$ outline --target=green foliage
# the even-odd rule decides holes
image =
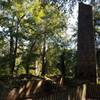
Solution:
[[[60,1],[55,2],[52,0],[46,2],[39,0],[17,0],[7,1],[1,0],[0,3],[1,10],[0,15],[0,28],[1,26],[0,35],[0,48],[1,46],[0,53],[0,66],[3,70],[3,67],[7,68],[7,70],[12,68],[13,64],[15,63],[14,69],[15,73],[25,73],[25,70],[29,70],[31,67],[38,66],[38,71],[42,72],[41,71],[40,69],[45,65],[46,66],[47,74],[61,74],[62,72],[61,62],[61,57],[64,51],[65,54],[64,57],[64,65],[66,68],[66,76],[71,76],[69,75],[70,73],[73,77],[74,67],[76,63],[76,59],[75,50],[68,49],[69,42],[68,42],[66,38],[67,38],[66,32],[67,26],[66,21],[67,23],[67,17],[65,13],[64,14],[64,9],[61,7],[64,2],[60,2]],[[75,4],[76,1],[71,2],[70,0],[70,5],[71,3]],[[43,66],[42,63],[44,59],[45,64]],[[98,13],[97,13],[95,18],[98,18]],[[35,63],[38,62],[38,64]]]
[[[41,58],[43,55],[43,52],[44,52],[47,53],[49,45],[51,45],[56,39],[56,44],[57,44],[59,36],[60,36],[65,33],[66,27],[66,15],[60,10],[59,9],[57,5],[53,5],[48,2],[48,3],[41,2],[41,0],[29,1],[31,0],[22,0],[4,1],[3,0],[1,1],[0,2],[1,11],[0,16],[0,28],[1,26],[0,43],[1,48],[0,51],[1,51],[0,63],[1,61],[0,66],[2,69],[3,67],[11,69],[11,68],[15,68],[12,70],[15,70],[15,74],[23,72],[22,73],[26,72],[22,69],[24,68],[27,70],[28,67],[35,66],[35,62],[38,61],[38,65],[41,69],[41,65],[42,61]],[[45,50],[45,51],[42,52],[42,49],[44,45],[44,39],[45,41],[45,45],[47,46]],[[59,43],[61,42],[63,38],[61,36],[60,39]],[[44,59],[46,56],[47,55],[44,55]],[[2,63],[5,62],[6,60],[6,63]]]
[[[62,67],[66,66],[65,67],[65,72],[67,79],[69,77],[73,78],[75,74],[76,59],[76,51],[72,49],[68,49],[68,47],[66,48],[62,47],[55,45],[57,46],[51,45],[53,46],[50,46],[47,52],[47,56],[46,54],[47,58],[47,66],[48,64],[47,68],[47,70],[48,68],[47,73],[51,75],[52,73],[52,75],[63,74],[62,70],[64,69]],[[64,61],[64,65],[62,65],[62,59]],[[62,55],[63,54],[65,55]]]
[[[100,5],[96,4],[95,6],[94,13],[94,21],[95,27],[95,31],[99,37],[100,35]]]

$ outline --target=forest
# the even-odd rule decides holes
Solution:
[[[13,88],[16,87],[20,87],[21,85],[20,81],[25,80],[29,80],[33,81],[37,78],[41,79],[44,78],[51,80],[54,77],[62,76],[64,79],[69,80],[74,80],[75,78],[76,73],[77,57],[77,44],[78,24],[78,16],[74,15],[75,9],[77,9],[76,5],[77,7],[78,2],[88,3],[89,4],[93,6],[93,19],[95,35],[95,40],[96,47],[95,45],[96,55],[97,65],[98,67],[96,72],[98,75],[98,79],[99,81],[100,73],[100,4],[99,0],[46,0],[0,0],[0,83],[5,82],[4,84],[8,85],[8,90]],[[3,90],[5,93],[5,89],[2,89],[2,84],[0,86],[0,91]],[[75,19],[76,21],[74,24],[72,23]],[[0,93],[0,95],[5,95],[1,93]],[[70,29],[72,31],[67,31]],[[73,34],[71,35],[69,37],[69,34]],[[10,100],[14,100],[12,99],[7,99]],[[78,13],[78,11],[75,12]]]
[[[19,0],[15,0],[11,2],[2,1],[1,3],[0,28],[0,74],[3,75],[17,75],[24,74],[43,75],[41,76],[48,75],[52,75],[63,74],[65,73],[63,69],[65,66],[66,72],[67,70],[66,74],[72,74],[73,67],[71,67],[75,65],[75,52],[76,50],[69,48],[69,44],[70,42],[67,38],[67,32],[66,34],[67,26],[67,17],[66,13],[59,8],[57,4],[51,4],[48,2],[42,2],[39,0],[31,1]],[[68,59],[68,61],[66,60],[64,59]],[[24,5],[29,4],[26,6]]]

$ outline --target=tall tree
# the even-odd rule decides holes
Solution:
[[[2,32],[6,33],[7,40],[6,38],[5,40],[7,41],[8,38],[9,44],[10,45],[8,45],[10,49],[9,50],[9,65],[11,69],[11,73],[12,75],[16,64],[16,59],[18,44],[18,40],[19,28],[20,22],[23,17],[23,12],[25,11],[21,8],[20,7],[20,11],[18,6],[22,7],[21,6],[21,3],[23,2],[13,1],[3,1],[3,0],[0,2],[1,10],[1,22],[2,20],[1,26]],[[9,39],[10,37],[10,41]]]

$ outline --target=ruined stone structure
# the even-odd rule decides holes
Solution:
[[[93,26],[92,10],[92,6],[83,4],[84,3],[80,3],[79,6],[79,10],[78,25],[78,47],[77,62],[78,62],[77,65],[77,71],[76,76],[79,80],[92,82],[96,82],[96,62],[95,47],[95,36]]]

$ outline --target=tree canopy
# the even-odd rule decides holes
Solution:
[[[74,37],[72,37],[72,40],[67,40],[68,35],[66,34],[68,18],[68,13],[66,13],[67,9],[72,13],[73,8],[76,4],[78,2],[85,2],[89,1],[89,3],[94,5],[95,9],[94,11],[95,13],[95,29],[97,34],[99,34],[99,26],[98,22],[99,16],[99,6],[97,6],[97,5],[99,1],[91,0],[39,0],[1,0],[0,3],[0,49],[0,68],[1,74],[10,74],[14,75],[17,74],[30,73],[38,75],[43,75],[43,76],[47,74],[51,75],[52,74],[63,74],[65,73],[62,68],[62,64],[64,69],[65,66],[66,74],[67,75],[72,74],[74,70],[74,68],[76,61],[76,49],[72,49],[71,46],[76,44],[74,43],[73,45],[73,39],[76,43],[78,41],[74,39],[76,35],[74,33]],[[74,31],[77,35],[77,28],[72,26],[74,30]]]
[[[1,50],[0,48],[1,53],[0,60],[0,65],[1,71],[5,71],[6,73],[3,74],[15,74],[20,72],[21,73],[28,73],[33,72],[31,73],[36,73],[36,70],[40,70],[40,72],[43,76],[44,75],[47,73],[45,71],[48,66],[48,59],[47,59],[49,55],[49,47],[51,47],[51,45],[54,45],[62,47],[64,45],[66,46],[67,41],[66,38],[66,31],[67,25],[66,27],[67,18],[66,14],[61,10],[59,9],[58,5],[51,5],[53,4],[49,2],[45,3],[43,1],[39,0],[33,0],[35,1],[27,0],[17,0],[11,1],[13,0],[4,1],[6,0],[1,0],[0,3],[1,10],[0,15],[0,42]],[[54,46],[53,46],[54,48],[56,47]],[[38,69],[37,67],[38,65]]]

